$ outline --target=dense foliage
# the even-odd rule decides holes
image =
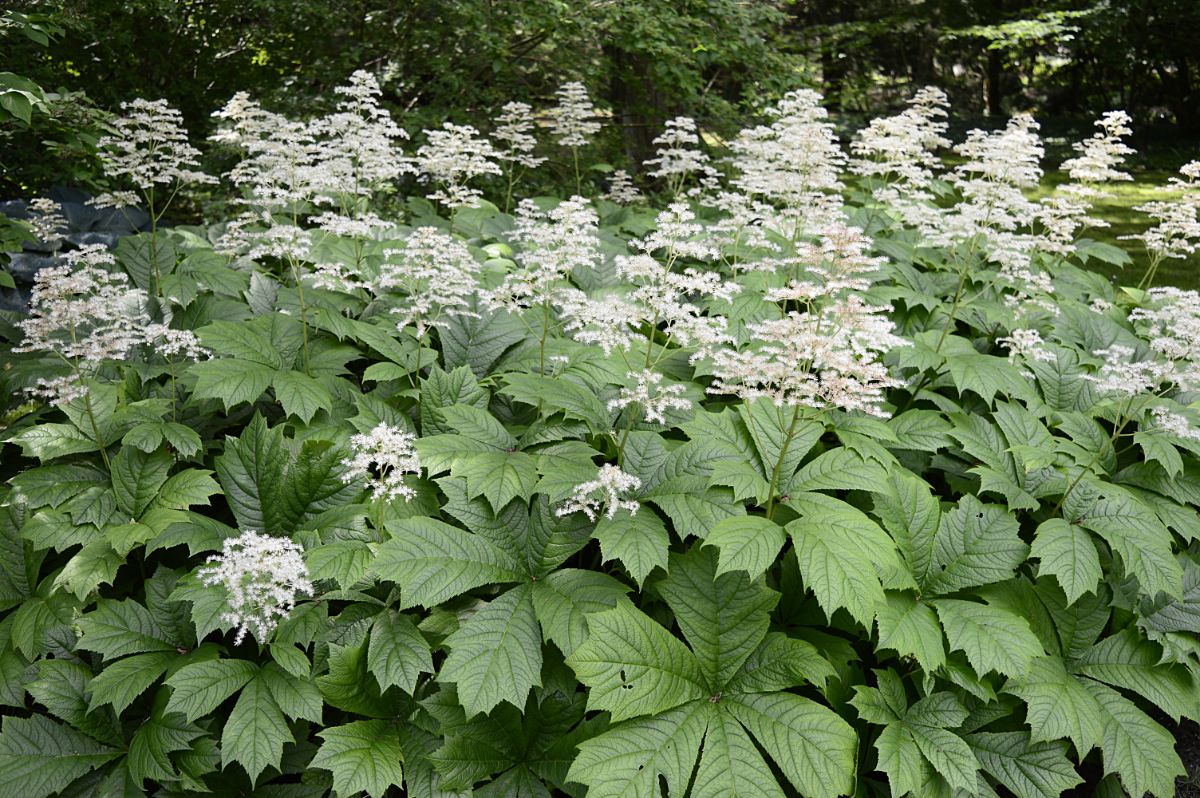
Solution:
[[[32,206],[30,231],[60,257],[38,273],[28,315],[4,314],[0,521],[0,795],[165,795],[656,796],[1057,796],[1082,784],[1105,795],[1170,796],[1184,769],[1173,748],[1176,724],[1200,714],[1200,421],[1191,405],[1200,386],[1200,294],[1152,287],[1159,262],[1194,254],[1200,239],[1200,162],[1187,165],[1141,240],[1152,266],[1121,289],[1084,268],[1093,259],[1127,264],[1127,253],[1087,238],[1088,206],[1121,171],[1128,117],[1108,113],[1066,168],[1073,182],[1035,202],[1043,148],[1031,117],[967,136],[944,167],[946,96],[927,88],[898,116],[877,119],[843,152],[815,92],[793,92],[711,158],[686,117],[666,126],[650,169],[667,199],[655,208],[618,174],[604,197],[523,197],[522,183],[554,157],[577,189],[599,126],[584,86],[567,84],[540,125],[529,107],[507,106],[490,136],[447,122],[406,145],[369,74],[356,72],[325,117],[286,117],[241,94],[217,113],[216,143],[230,156],[228,217],[197,227],[161,227],[177,195],[215,185],[169,104],[132,100],[100,146],[111,191],[95,205],[144,209],[148,223],[112,248],[64,236],[55,202]]]
[[[448,120],[478,125],[504,102],[544,103],[562,80],[582,79],[613,113],[602,160],[627,168],[651,157],[651,140],[667,119],[685,112],[721,135],[730,135],[789,88],[816,87],[848,121],[892,111],[919,85],[938,85],[948,92],[963,119],[1031,111],[1078,130],[1105,109],[1123,107],[1159,145],[1200,132],[1200,65],[1193,49],[1200,8],[1193,0],[693,0],[424,0],[398,3],[387,0],[189,0],[9,0],[0,13],[0,199],[15,198],[56,185],[91,185],[101,179],[91,150],[110,110],[131,96],[162,97],[181,110],[188,128],[202,136],[210,132],[212,105],[244,90],[284,111],[305,115],[327,109],[331,88],[356,68],[379,71],[386,103],[413,131]],[[1191,155],[1165,157],[1174,169]]]

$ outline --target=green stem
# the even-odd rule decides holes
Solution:
[[[550,312],[549,299],[543,300],[543,325],[539,340],[539,374],[545,374],[545,346],[550,324]]]
[[[934,354],[940,354],[940,350],[954,325],[956,312],[962,297],[968,272],[967,264],[965,260],[960,272],[958,284],[952,302],[947,323],[943,328],[934,348]],[[921,390],[931,379],[926,372],[911,393],[903,407],[898,411],[897,416],[909,409]]]
[[[97,445],[106,469],[111,473],[111,464],[102,437],[99,432],[98,426],[92,404],[90,389],[84,395],[84,405],[93,433],[95,441]]]
[[[783,464],[793,439],[800,415],[800,405],[796,405],[777,461],[773,469],[768,488],[768,498],[766,508],[766,519],[773,519],[774,512],[777,505],[775,501],[775,491],[781,472]]]
[[[1101,447],[1093,455],[1090,461],[1082,468],[1080,472],[1068,486],[1058,501],[1051,510],[1050,517],[1056,516],[1073,491],[1082,480],[1085,475],[1094,467],[1099,460],[1103,452]],[[1123,412],[1117,416],[1118,423],[1109,439],[1110,446],[1120,437],[1122,431],[1131,419],[1131,415]],[[1132,405],[1132,399],[1128,403]]]
[[[307,376],[311,376],[310,369],[309,341],[306,306],[302,282],[298,267],[292,261],[291,266],[297,290],[302,327],[302,347],[304,372]]]

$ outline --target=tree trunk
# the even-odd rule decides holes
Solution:
[[[1002,106],[1003,54],[997,50],[988,50],[985,77],[985,113],[989,116],[1002,116]]]
[[[654,155],[653,139],[660,133],[667,116],[665,99],[654,83],[650,60],[644,54],[625,51],[612,44],[605,44],[603,53],[613,67],[608,89],[608,100],[612,109],[614,121],[622,132],[623,148],[627,157],[634,167],[640,167],[641,163]]]

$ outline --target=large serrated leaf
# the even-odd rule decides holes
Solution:
[[[501,595],[479,610],[444,642],[451,651],[439,673],[438,680],[456,683],[459,700],[469,716],[489,712],[503,700],[519,709],[524,707],[527,694],[533,687],[541,684],[541,636],[534,609],[531,584],[523,584]]]

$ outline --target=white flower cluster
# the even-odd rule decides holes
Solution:
[[[45,268],[37,273],[31,297],[29,317],[18,323],[24,334],[23,342],[13,350],[19,352],[43,351],[58,354],[74,368],[72,376],[53,379],[39,379],[34,393],[56,403],[64,403],[86,395],[86,377],[95,373],[105,361],[122,360],[137,346],[144,343],[150,320],[145,310],[146,294],[132,286],[125,274],[109,269],[116,264],[113,255],[101,245],[88,245],[67,253],[64,265]]]
[[[739,173],[733,182],[745,192],[779,203],[811,226],[821,226],[840,216],[840,192],[843,186],[839,176],[845,158],[819,93],[811,90],[797,90],[788,94],[767,114],[776,118],[770,125],[744,129],[730,142],[731,162]]]
[[[648,173],[651,177],[664,178],[672,195],[677,194],[691,175],[699,175],[705,178],[714,178],[717,174],[706,153],[696,148],[700,141],[695,122],[691,117],[679,116],[666,122],[666,130],[652,141],[657,146],[656,157],[643,162],[645,167],[654,167]]]
[[[775,302],[794,302],[807,305],[823,297],[838,296],[847,291],[867,291],[886,259],[866,254],[872,246],[872,241],[860,228],[838,223],[821,230],[817,242],[799,242],[796,246],[797,255],[789,260],[798,273],[801,268],[806,279],[794,278],[785,287],[770,289],[764,293],[764,299]]]
[[[135,99],[121,104],[123,115],[113,122],[114,134],[101,137],[98,146],[105,173],[111,179],[127,182],[142,192],[151,192],[158,188],[168,189],[174,185],[215,183],[216,179],[198,170],[200,152],[189,144],[181,113],[162,100]],[[137,197],[127,192],[116,192],[98,196],[92,200],[97,207],[137,205]]]
[[[1180,168],[1181,178],[1171,178],[1171,184],[1183,194],[1179,199],[1172,201],[1156,201],[1138,205],[1135,209],[1147,214],[1158,223],[1141,233],[1120,237],[1129,240],[1140,240],[1152,257],[1159,259],[1165,258],[1184,259],[1200,251],[1200,161],[1193,161]]]
[[[1130,116],[1125,111],[1112,111],[1104,114],[1095,124],[1100,130],[1088,139],[1075,144],[1074,148],[1079,155],[1062,163],[1060,168],[1068,173],[1072,180],[1084,184],[1093,184],[1132,180],[1132,176],[1118,168],[1124,163],[1125,157],[1136,152],[1121,140],[1132,133]]]
[[[595,135],[601,128],[601,124],[594,119],[596,112],[586,88],[581,82],[573,81],[562,85],[556,92],[557,106],[553,109],[551,123],[551,132],[561,146],[575,148],[587,146]]]
[[[1038,330],[1018,328],[1011,331],[1009,336],[997,338],[996,343],[1008,349],[1010,362],[1015,362],[1020,359],[1035,361],[1052,361],[1056,359],[1054,353],[1045,348],[1045,342]]]
[[[41,241],[49,245],[62,240],[62,233],[67,227],[67,221],[61,212],[62,206],[57,202],[48,198],[37,198],[29,202],[28,210],[33,214],[29,221],[33,234]]]
[[[1173,361],[1200,361],[1200,292],[1170,287],[1161,287],[1148,290],[1148,306],[1136,308],[1130,311],[1129,318],[1154,351]]]
[[[554,297],[556,285],[577,267],[587,267],[597,262],[600,256],[598,216],[585,197],[573,196],[548,211],[543,211],[531,200],[524,200],[518,205],[513,240],[522,246],[516,257],[519,268],[509,272],[499,286],[480,295],[489,308],[504,308],[514,311],[548,302]]]
[[[593,297],[582,291],[571,288],[559,288],[553,296],[565,331],[577,342],[599,346],[607,357],[617,350],[629,351],[635,338],[633,329],[643,322],[643,307],[621,295],[612,295]]]
[[[1154,427],[1162,430],[1181,439],[1193,441],[1200,441],[1200,427],[1195,427],[1186,416],[1171,411],[1164,407],[1154,407],[1151,412],[1154,423]]]
[[[613,464],[606,464],[600,467],[596,479],[577,485],[571,497],[555,511],[558,516],[563,516],[578,512],[584,513],[593,522],[601,514],[611,520],[621,508],[632,514],[636,514],[641,504],[635,500],[622,499],[620,495],[640,488],[641,482],[637,477],[626,473]]]
[[[546,158],[533,156],[537,141],[533,134],[534,124],[532,109],[528,104],[519,102],[510,102],[502,107],[501,112],[494,120],[495,126],[491,136],[501,144],[496,153],[499,159],[527,168],[535,168],[545,162]]]
[[[240,645],[249,632],[258,642],[265,643],[279,623],[294,608],[297,597],[313,591],[300,546],[290,540],[247,530],[237,537],[225,540],[221,554],[212,556],[196,575],[205,586],[223,588],[226,594],[227,610],[220,615],[222,620],[236,627],[235,645]]]
[[[238,201],[249,209],[230,224],[216,248],[219,252],[256,258],[271,257],[299,261],[308,257],[315,241],[310,231],[298,225],[298,215],[311,212],[311,205],[329,206],[335,209],[315,214],[312,221],[323,233],[367,239],[392,224],[359,211],[360,203],[412,168],[396,144],[408,136],[378,104],[381,91],[374,77],[363,70],[352,75],[347,85],[334,90],[341,97],[333,114],[303,123],[266,110],[244,93],[236,94],[224,108],[213,114],[222,124],[212,140],[242,149],[245,157],[226,175],[244,194]]]
[[[467,185],[472,179],[486,175],[500,175],[503,171],[496,162],[501,154],[474,127],[446,122],[441,128],[425,131],[426,141],[416,152],[414,162],[420,181],[436,184],[437,189],[426,197],[432,201],[441,202],[446,208],[469,207],[476,206],[483,193],[480,189]]]
[[[743,350],[728,348],[711,353],[714,382],[709,393],[735,395],[748,401],[766,396],[778,405],[802,405],[823,410],[833,408],[885,417],[889,415],[881,406],[884,389],[899,385],[878,358],[881,353],[910,344],[907,340],[893,334],[894,324],[886,315],[888,308],[869,306],[857,295],[846,296],[809,313],[790,312],[783,318],[746,325],[752,344]]]
[[[369,432],[352,436],[350,440],[353,456],[341,462],[346,469],[341,478],[347,485],[363,479],[375,500],[389,500],[402,497],[406,502],[417,494],[404,480],[405,474],[419,474],[421,467],[415,447],[415,435],[381,422]]]
[[[689,411],[694,404],[682,395],[686,392],[686,386],[681,384],[663,384],[663,375],[650,369],[638,372],[631,372],[626,376],[634,381],[634,386],[623,387],[620,391],[618,397],[608,402],[607,408],[611,412],[633,405],[638,407],[644,420],[651,423],[667,424],[666,413],[672,410]]]
[[[609,200],[620,205],[628,205],[642,200],[643,196],[634,184],[632,178],[625,169],[616,169],[612,174],[609,189],[605,196]]]
[[[386,261],[381,265],[379,277],[372,288],[374,293],[397,292],[401,295],[398,307],[392,311],[402,315],[398,328],[414,323],[418,338],[422,337],[429,327],[445,324],[444,315],[473,315],[467,309],[478,288],[476,276],[479,264],[460,240],[433,227],[419,227],[409,235],[402,248],[385,250]]]
[[[1112,346],[1093,352],[1095,356],[1104,362],[1095,374],[1085,375],[1085,379],[1095,384],[1097,391],[1104,395],[1113,395],[1121,397],[1135,397],[1159,388],[1165,380],[1170,379],[1173,370],[1171,364],[1153,360],[1134,360],[1135,349],[1114,343]]]
[[[952,144],[945,136],[948,99],[942,90],[926,86],[909,100],[909,107],[897,115],[873,119],[850,146],[856,157],[850,162],[850,170],[859,176],[883,178],[887,184],[874,190],[876,199],[882,202],[925,202],[933,199],[928,190],[934,176],[934,170],[941,164],[935,150],[948,147]]]

